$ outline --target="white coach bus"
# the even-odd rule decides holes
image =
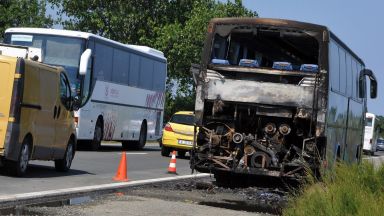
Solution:
[[[376,152],[377,143],[377,139],[379,134],[379,129],[377,125],[377,122],[376,115],[372,113],[366,113],[365,127],[364,140],[363,151],[371,155],[374,155],[374,152]]]
[[[165,87],[167,72],[167,61],[162,52],[145,46],[127,45],[89,33],[74,31],[37,28],[10,28],[5,31],[4,43],[9,44],[29,47],[29,54],[43,63],[64,67],[69,75],[72,90],[76,92],[83,104],[75,116],[77,124],[77,136],[79,145],[89,145],[94,151],[99,148],[102,140],[115,141],[121,141],[124,148],[134,148],[139,149],[143,148],[147,140],[155,140],[161,137],[161,128],[164,111]]]

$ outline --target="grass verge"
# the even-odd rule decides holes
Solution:
[[[283,211],[283,215],[289,216],[312,215],[320,216],[339,215],[384,215],[384,165],[376,169],[370,162],[363,162],[359,164],[350,165],[342,164],[337,165],[334,170],[325,176],[322,182],[311,183],[303,187],[300,192],[295,195],[288,205]]]

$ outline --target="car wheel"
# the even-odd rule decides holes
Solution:
[[[184,158],[186,154],[186,151],[178,151],[178,156],[182,158]]]
[[[161,155],[165,157],[169,157],[170,151],[170,149],[166,147],[163,145],[162,144],[161,151]]]
[[[134,148],[132,147],[136,144],[132,141],[122,141],[122,148],[125,150],[130,150]]]
[[[103,131],[102,124],[101,120],[98,120],[95,127],[94,136],[93,140],[91,142],[91,150],[93,151],[97,151],[100,147],[103,134]]]
[[[29,161],[30,157],[30,143],[29,139],[25,139],[22,144],[18,158],[18,160],[16,161],[9,161],[9,166],[11,174],[15,176],[21,177],[25,175],[26,174]]]
[[[61,159],[55,160],[55,169],[60,172],[66,172],[70,169],[75,152],[75,149],[74,144],[72,140],[71,139],[68,143],[66,151],[63,159]]]

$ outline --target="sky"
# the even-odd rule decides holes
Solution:
[[[384,1],[380,0],[367,0],[363,1],[359,0],[287,0],[242,0],[245,7],[258,13],[259,17],[266,18],[280,18],[308,22],[327,26],[335,34],[364,61],[367,68],[371,69],[375,74],[378,81],[378,94],[377,99],[368,99],[368,111],[378,115],[384,115],[384,22]]]

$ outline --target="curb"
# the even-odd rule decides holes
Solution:
[[[58,201],[75,197],[84,196],[100,195],[105,194],[116,192],[119,190],[126,189],[131,187],[164,182],[174,181],[192,178],[199,178],[211,176],[208,174],[202,173],[200,174],[186,175],[180,176],[160,178],[154,179],[140,180],[127,182],[106,184],[91,186],[87,186],[72,188],[52,190],[37,192],[24,193],[20,194],[8,195],[4,195],[0,196],[0,208],[7,208],[18,205],[29,205],[50,202]]]

